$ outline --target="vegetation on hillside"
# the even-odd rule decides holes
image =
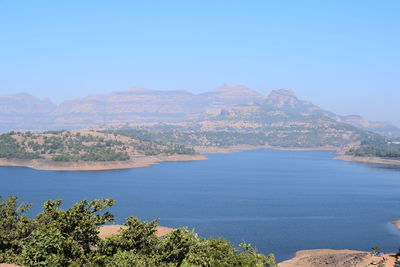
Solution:
[[[127,138],[122,138],[116,134],[112,135],[105,134],[92,131],[61,131],[31,132],[12,132],[0,135],[0,158],[17,159],[50,159],[54,161],[61,161],[65,162],[74,161],[122,161],[129,160],[131,156],[142,155],[146,156],[164,154],[170,155],[177,154],[193,154],[196,152],[192,149],[180,144],[171,144],[167,145],[157,142],[146,141],[141,139]]]
[[[389,145],[381,146],[363,146],[349,150],[347,154],[350,155],[362,157],[377,157],[395,159],[400,159],[400,147],[399,145],[395,145],[387,144]]]
[[[364,157],[379,157],[393,159],[400,159],[400,143],[399,141],[379,136],[372,137],[366,138],[362,140],[360,146],[349,150],[347,153],[349,155]]]
[[[285,147],[297,147],[302,148],[330,146],[339,148],[362,139],[366,136],[375,135],[344,124],[325,125],[317,124],[301,124],[294,122],[289,122],[285,124],[279,124],[272,126],[259,126],[251,128],[245,125],[234,128],[230,127],[229,122],[224,124],[220,122],[217,127],[205,130],[193,127],[126,127],[115,129],[105,131],[105,132],[112,133],[155,142],[182,144],[186,146],[198,146],[221,147],[240,145],[267,145]]]
[[[271,267],[276,266],[273,254],[267,256],[257,253],[255,249],[248,244],[241,244],[241,249],[237,249],[224,239],[206,239],[199,237],[192,231],[182,228],[175,229],[161,240],[155,236],[157,221],[145,222],[133,217],[128,217],[125,223],[127,227],[117,235],[101,239],[98,235],[100,226],[113,221],[113,215],[105,211],[116,202],[111,199],[99,199],[89,202],[85,200],[75,204],[67,210],[60,209],[61,200],[50,200],[45,202],[42,211],[33,218],[28,217],[24,214],[30,209],[30,204],[20,203],[16,197],[10,197],[0,203],[0,262],[14,263],[26,266],[129,266],[146,267],[201,266],[208,267],[219,266],[223,267],[238,266],[267,266]]]
[[[9,133],[5,134],[1,134],[0,137],[0,158],[7,158],[28,159],[34,159],[41,158],[39,152],[29,152],[24,149],[23,148],[13,137],[13,133]]]

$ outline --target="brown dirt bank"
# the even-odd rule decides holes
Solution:
[[[175,161],[188,161],[205,160],[208,158],[203,155],[166,155],[164,156],[150,156],[136,157],[128,161],[119,161],[97,162],[86,162],[82,161],[78,162],[56,162],[51,160],[39,159],[31,160],[9,159],[0,158],[0,166],[26,167],[34,169],[43,170],[72,171],[82,171],[107,170],[124,169],[145,167],[162,162]]]
[[[352,162],[367,163],[381,164],[392,165],[400,165],[400,160],[390,159],[381,158],[377,157],[360,157],[347,155],[343,155],[336,158],[334,159],[339,160],[340,160]]]
[[[319,267],[323,266],[328,267],[364,267],[368,265],[373,260],[373,257],[370,257],[368,252],[349,250],[343,250],[321,249],[316,249],[314,250],[306,250],[298,251],[293,259],[282,262],[277,265],[280,267]]]
[[[122,229],[126,229],[126,226],[120,225],[104,225],[100,227],[99,232],[99,237],[103,238],[106,237],[112,236],[118,234],[119,230]],[[156,236],[160,238],[170,233],[173,229],[171,228],[161,226],[157,226],[156,230]]]

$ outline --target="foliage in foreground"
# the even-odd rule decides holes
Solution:
[[[162,239],[155,237],[157,221],[145,222],[133,217],[126,218],[125,228],[117,235],[101,239],[98,236],[100,226],[113,221],[113,215],[104,211],[116,202],[111,199],[97,199],[90,202],[84,200],[65,210],[61,209],[61,200],[54,201],[50,200],[45,202],[42,211],[33,218],[26,217],[25,212],[30,209],[30,204],[20,203],[16,197],[10,197],[0,203],[0,262],[16,263],[26,266],[129,266],[148,267],[155,266],[166,267],[179,266],[183,267],[200,266],[249,266],[270,266],[276,266],[274,256],[259,254],[248,244],[241,244],[241,250],[236,250],[226,239],[206,239],[199,237],[192,231],[182,228],[176,229]]]

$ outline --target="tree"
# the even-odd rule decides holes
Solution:
[[[64,236],[58,228],[54,226],[47,226],[41,225],[38,229],[34,230],[24,243],[20,259],[19,261],[25,266],[70,266],[73,262],[78,262],[82,255],[82,251],[76,242],[69,236]]]
[[[124,225],[128,228],[124,229],[121,229],[119,235],[110,237],[105,239],[100,246],[100,250],[102,254],[109,255],[113,255],[119,251],[129,251],[133,250],[139,252],[148,254],[155,250],[158,242],[156,235],[157,219],[150,222],[141,221],[135,217],[128,217]]]
[[[160,252],[164,262],[172,262],[178,264],[178,266],[181,264],[188,254],[192,247],[196,244],[197,238],[196,234],[192,231],[190,231],[186,228],[179,228],[174,230],[168,235],[164,239],[161,244]]]
[[[33,220],[27,217],[25,213],[32,205],[18,202],[18,198],[14,196],[10,196],[10,197],[0,203],[0,262],[11,260],[15,260],[16,256],[21,253],[22,247],[22,240],[29,236],[29,235],[34,228],[33,225]]]
[[[95,246],[99,243],[100,239],[98,236],[99,233],[98,228],[102,225],[113,221],[114,216],[107,212],[100,214],[98,213],[114,205],[115,200],[109,199],[97,199],[90,202],[83,200],[75,204],[69,209],[65,211],[59,208],[62,202],[61,200],[51,201],[51,200],[44,202],[44,210],[37,216],[37,223],[40,225],[53,225],[59,229],[64,236],[69,236],[78,243],[85,254],[91,252],[91,247]]]

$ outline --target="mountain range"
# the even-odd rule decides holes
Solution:
[[[262,109],[270,116],[282,112],[295,113],[302,116],[317,115],[324,116],[338,122],[352,125],[362,129],[388,136],[400,136],[400,129],[388,123],[382,122],[370,122],[358,115],[343,116],[324,110],[310,102],[299,100],[293,91],[280,89],[272,91],[267,97],[245,86],[230,86],[225,84],[219,87],[204,93],[196,94],[183,90],[175,90],[169,91],[148,89],[136,87],[126,91],[100,95],[90,95],[86,97],[65,101],[58,105],[54,104],[48,99],[40,99],[25,93],[12,95],[0,96],[0,131],[47,129],[66,129],[83,128],[98,125],[107,125],[158,122],[165,123],[206,120],[225,117],[230,118],[240,110],[242,115],[244,110],[254,109],[258,105],[262,105]]]

